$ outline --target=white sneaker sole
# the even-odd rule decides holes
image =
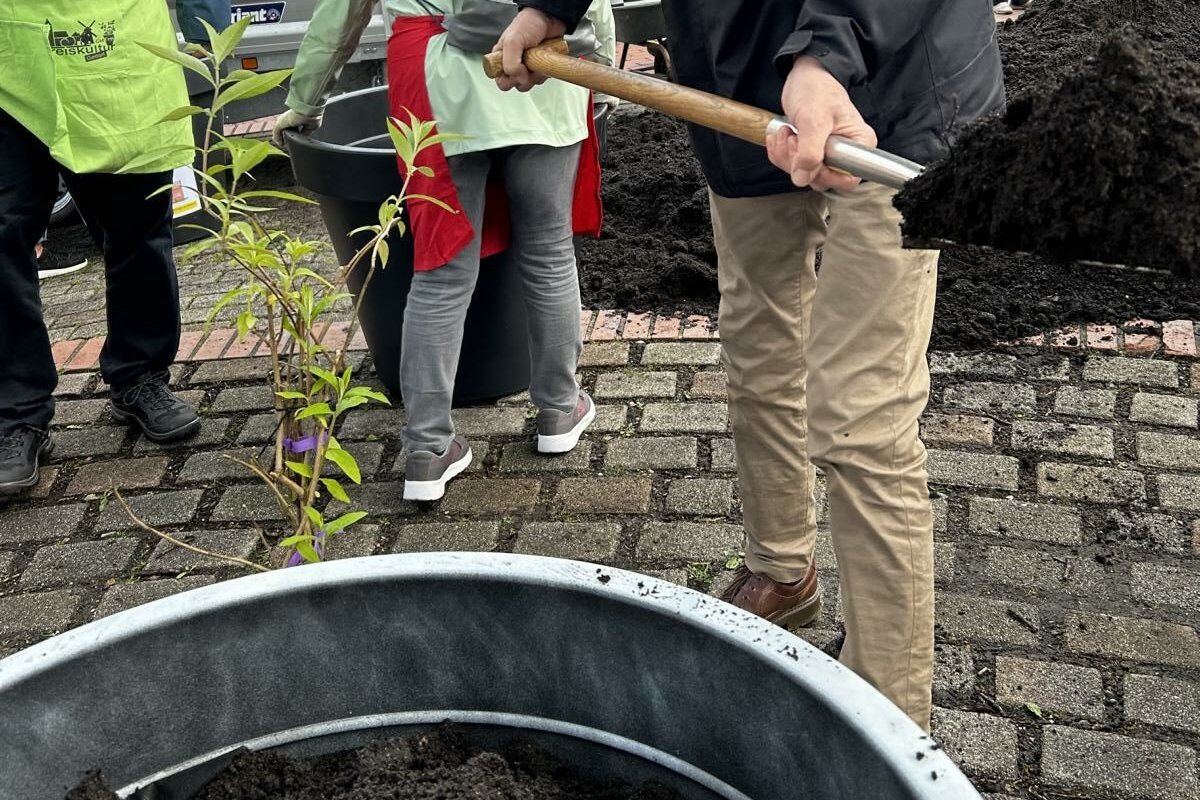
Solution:
[[[414,481],[404,480],[403,499],[415,501],[433,501],[440,500],[444,495],[448,483],[467,469],[472,462],[473,456],[472,450],[468,448],[464,455],[457,461],[449,465],[441,478],[429,481]]]
[[[594,401],[587,414],[572,430],[564,434],[552,435],[537,435],[537,449],[540,454],[562,454],[570,452],[576,447],[581,436],[595,419],[596,409]]]
[[[70,274],[83,270],[88,264],[88,260],[84,259],[81,263],[68,267],[53,269],[49,269],[39,270],[39,279],[43,279]]]

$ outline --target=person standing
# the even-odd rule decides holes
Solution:
[[[746,559],[723,599],[782,625],[805,625],[818,618],[821,598],[813,554],[816,536],[813,465],[825,472],[846,629],[840,660],[873,685],[927,731],[930,722],[933,655],[933,541],[924,447],[919,439],[919,418],[929,397],[927,354],[934,307],[938,253],[903,250],[893,191],[827,168],[823,157],[829,136],[839,135],[925,163],[944,155],[953,128],[1001,108],[1005,98],[989,0],[917,0],[900,4],[861,0],[663,0],[679,82],[785,114],[796,132],[782,131],[763,148],[693,126],[691,138],[708,180],[719,273],[721,334],[746,531]],[[524,11],[495,46],[505,54],[501,86],[529,89],[540,80],[520,64],[522,50],[571,28],[581,9],[577,0],[523,0]],[[817,249],[824,249],[819,281],[815,265]]]
[[[187,41],[206,45],[210,44],[208,32],[201,23],[201,19],[210,25],[219,33],[231,25],[231,0],[176,0],[176,13],[180,30]]]
[[[37,484],[39,465],[53,447],[48,427],[53,417],[57,374],[40,303],[35,248],[47,226],[57,184],[56,174],[61,174],[85,217],[101,237],[106,269],[108,335],[100,355],[101,374],[110,387],[110,412],[119,422],[139,426],[152,441],[170,441],[196,433],[201,423],[195,411],[169,390],[167,369],[174,360],[181,336],[178,288],[172,253],[172,211],[170,194],[156,191],[171,182],[171,170],[191,162],[193,149],[190,121],[160,122],[170,110],[188,104],[181,67],[148,53],[138,41],[176,47],[175,33],[163,0],[97,0],[86,5],[66,0],[8,3],[0,20],[0,74],[23,78],[0,82],[0,340],[0,495],[13,495]]]
[[[528,315],[531,358],[531,397],[537,408],[537,451],[548,454],[571,452],[595,417],[595,406],[575,379],[582,343],[580,327],[581,304],[572,233],[598,233],[600,220],[598,159],[588,91],[561,83],[538,96],[504,95],[482,72],[478,62],[517,10],[512,4],[490,0],[385,0],[383,8],[392,25],[387,56],[391,115],[407,122],[409,113],[437,123],[439,131],[462,135],[424,150],[417,166],[431,170],[409,176],[409,192],[440,198],[461,213],[451,214],[429,203],[411,202],[406,209],[414,242],[414,273],[404,312],[399,382],[407,418],[402,434],[406,456],[404,499],[430,501],[442,498],[448,482],[469,467],[473,454],[466,439],[456,434],[451,417],[451,402],[466,319],[483,257],[508,250],[508,267],[520,271]],[[299,53],[285,112],[275,127],[275,142],[283,144],[285,130],[311,130],[320,124],[326,99],[370,20],[375,0],[324,0],[318,4]],[[589,0],[580,11],[611,16],[608,0]]]

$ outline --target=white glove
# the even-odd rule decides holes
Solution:
[[[284,132],[289,129],[298,131],[302,133],[309,133],[320,127],[322,120],[322,116],[308,116],[289,109],[278,118],[273,128],[272,137],[274,144],[280,147],[284,147]]]

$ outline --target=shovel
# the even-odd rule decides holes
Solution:
[[[791,129],[790,123],[782,117],[749,105],[659,79],[571,57],[564,41],[558,38],[525,51],[523,60],[525,65],[536,72],[668,114],[762,146],[766,145],[768,137],[783,129]],[[865,146],[842,137],[832,136],[827,144],[825,162],[829,167],[897,190],[923,170],[923,166],[885,151]],[[501,54],[493,53],[485,56],[484,69],[489,77],[496,78],[503,74]]]
[[[522,61],[528,68],[545,75],[612,96],[763,146],[769,137],[783,129],[794,129],[786,119],[771,112],[716,95],[645,75],[622,70],[569,56],[566,42],[558,38],[526,50]],[[924,166],[886,151],[869,147],[839,136],[831,136],[826,146],[825,163],[830,168],[898,190],[924,170]],[[905,238],[903,246],[916,249],[942,249],[956,245],[950,240]],[[1163,273],[1161,269],[1080,259],[1075,263],[1128,271]],[[503,74],[501,53],[491,53],[484,57],[484,70],[489,77],[496,78]],[[1000,249],[984,245],[975,245],[982,250],[995,251]]]

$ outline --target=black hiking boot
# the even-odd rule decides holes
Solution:
[[[38,483],[40,461],[48,456],[53,448],[53,441],[48,431],[43,430],[24,425],[0,434],[0,497],[13,496],[33,487]]]
[[[154,375],[138,384],[121,391],[115,391],[110,402],[110,410],[113,417],[122,423],[139,426],[149,440],[160,443],[180,440],[196,433],[202,424],[195,410],[171,392],[167,385],[168,374],[164,372]]]

